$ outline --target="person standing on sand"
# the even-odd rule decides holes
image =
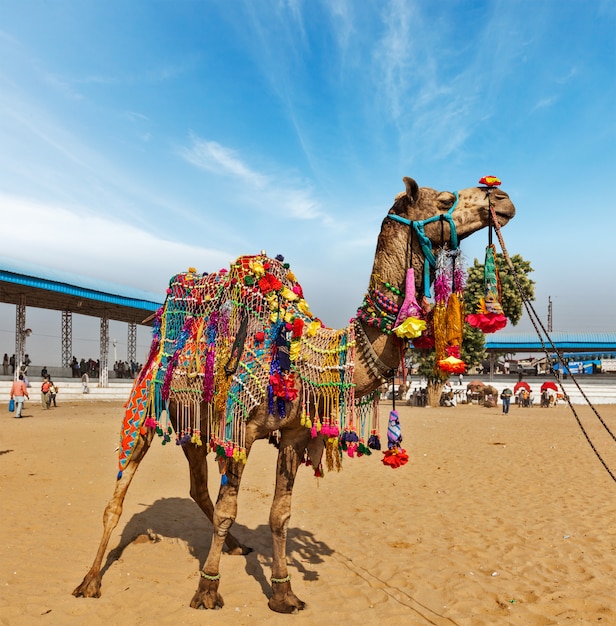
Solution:
[[[57,409],[56,398],[58,392],[58,388],[56,384],[50,379],[49,381],[50,385],[49,391],[50,397],[50,406],[53,405],[55,409],[56,407]]]
[[[503,403],[502,410],[503,414],[508,414],[510,405],[511,398],[514,393],[508,388],[504,388],[500,396]]]
[[[51,398],[50,395],[50,389],[51,385],[49,379],[45,378],[41,386],[41,404],[44,409],[50,409]]]
[[[84,373],[81,378],[83,387],[83,393],[88,395],[89,391],[89,377],[86,371]]]
[[[29,399],[26,383],[25,385],[23,374],[19,374],[18,380],[14,380],[10,392],[10,398],[15,400],[16,410],[15,418],[21,418],[21,415],[24,402],[24,398]]]

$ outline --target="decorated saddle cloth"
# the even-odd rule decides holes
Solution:
[[[153,340],[147,360],[135,383],[126,407],[120,442],[119,475],[129,462],[139,436],[153,427],[166,444],[174,434],[167,412],[170,403],[175,406],[177,417],[176,443],[201,445],[203,438],[219,454],[245,460],[245,424],[253,409],[267,401],[270,414],[284,417],[286,404],[301,395],[302,423],[318,434],[336,437],[352,431],[359,441],[368,436],[368,428],[374,430],[375,408],[363,409],[367,402],[360,404],[361,419],[356,420],[353,376],[355,341],[353,324],[342,330],[328,329],[311,313],[300,285],[282,257],[272,258],[260,255],[239,257],[231,266],[216,273],[200,274],[193,269],[173,277],[170,282],[165,303],[157,313],[153,333]]]

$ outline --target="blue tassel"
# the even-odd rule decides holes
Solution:
[[[120,480],[123,474],[122,470],[120,470],[117,475],[117,480]]]
[[[227,484],[228,480],[226,474],[222,474],[221,477],[221,486],[223,486]]]

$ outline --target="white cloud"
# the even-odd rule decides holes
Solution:
[[[47,263],[55,269],[89,276],[155,293],[165,289],[170,276],[193,266],[200,272],[211,272],[228,266],[233,257],[230,253],[214,248],[205,248],[160,238],[126,223],[84,211],[72,211],[62,207],[0,193],[0,219],[10,235],[3,244],[2,255],[41,265]]]
[[[531,112],[532,113],[538,110],[548,108],[555,104],[555,103],[559,99],[555,96],[551,96],[542,98],[532,107]]]
[[[320,202],[314,196],[310,185],[294,176],[283,174],[264,174],[251,167],[239,156],[237,152],[214,141],[193,137],[191,146],[180,148],[179,153],[186,161],[203,170],[219,176],[231,177],[237,180],[236,193],[238,188],[248,187],[250,192],[250,200],[267,213],[275,212],[278,216],[302,220],[321,220],[324,225],[333,226],[335,221],[321,209]]]
[[[243,183],[248,184],[258,189],[264,187],[267,183],[266,177],[250,169],[237,155],[234,151],[214,141],[208,141],[193,137],[192,146],[188,148],[182,148],[179,153],[185,160],[199,168],[217,174],[227,176],[235,176],[241,179]]]

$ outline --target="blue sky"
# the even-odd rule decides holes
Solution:
[[[482,175],[497,174],[517,207],[517,216],[503,231],[508,251],[530,261],[535,270],[537,312],[546,321],[548,296],[552,298],[554,331],[615,331],[614,257],[616,156],[616,2],[595,0],[477,2],[378,0],[143,1],[3,0],[0,9],[0,216],[3,227],[2,256],[163,294],[170,276],[193,265],[200,271],[217,271],[239,255],[266,250],[271,256],[282,252],[299,279],[313,311],[330,326],[344,326],[360,304],[366,288],[380,222],[408,174],[424,186],[450,191],[475,185]],[[47,329],[36,328],[27,346],[47,360],[46,347],[36,348],[36,333],[60,346],[59,313],[47,322],[34,310],[27,315]],[[12,351],[15,307],[0,306],[0,352]],[[462,244],[469,263],[483,256],[488,234],[478,233]],[[525,318],[511,331],[531,329]]]

